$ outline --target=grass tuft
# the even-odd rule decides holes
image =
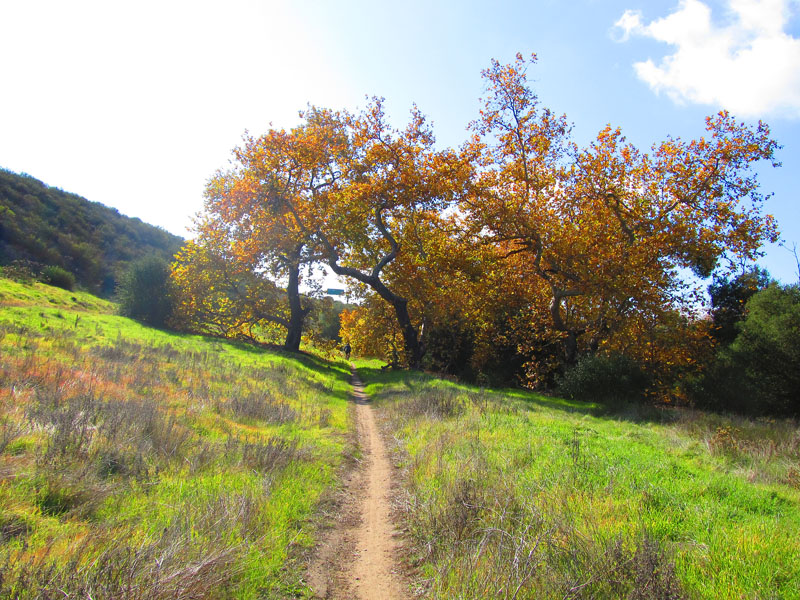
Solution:
[[[154,330],[113,314],[114,306],[83,293],[0,280],[0,598],[260,598],[306,593],[297,557],[313,543],[309,522],[317,502],[332,481],[346,441],[348,368],[311,357],[287,356],[260,348]]]

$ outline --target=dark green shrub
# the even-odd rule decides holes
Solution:
[[[152,326],[161,327],[165,326],[172,312],[172,302],[170,292],[170,267],[166,260],[156,256],[149,256],[131,263],[127,271],[123,274],[118,291],[118,299],[120,306],[120,314],[134,318]]]
[[[42,272],[41,278],[44,283],[67,290],[72,291],[75,284],[75,278],[73,274],[66,270],[57,266],[52,265],[44,268]]]
[[[577,400],[613,404],[642,401],[649,386],[649,378],[637,362],[623,355],[608,355],[596,354],[582,357],[575,366],[569,368],[559,382],[558,391],[564,397]]]
[[[769,284],[771,280],[768,272],[756,266],[752,269],[730,279],[715,277],[708,289],[711,300],[711,315],[713,324],[712,335],[717,342],[724,345],[728,345],[734,341],[738,333],[737,325],[745,316],[745,309],[747,301],[760,290],[765,289]]]
[[[425,358],[425,365],[427,369],[439,373],[454,375],[469,380],[475,379],[470,367],[470,360],[474,351],[474,333],[456,317],[452,317],[445,323],[432,325],[425,332],[426,353]]]
[[[711,409],[758,415],[766,414],[788,416],[800,414],[800,287],[773,285],[753,295],[747,303],[745,318],[737,324],[738,334],[731,345],[721,350],[704,375],[691,387],[691,395],[696,404]]]

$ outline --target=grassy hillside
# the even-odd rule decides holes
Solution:
[[[307,596],[299,559],[310,546],[314,513],[350,447],[346,364],[292,356],[206,338],[161,332],[114,315],[115,305],[89,295],[36,284],[24,285],[0,279],[0,597],[258,598]],[[489,391],[413,373],[380,371],[376,362],[360,361],[359,370],[395,442],[395,456],[403,468],[403,485],[396,500],[408,537],[419,591],[431,598],[798,598],[800,587],[800,427],[794,421],[746,420],[688,411],[654,411],[604,415],[596,405],[565,401],[516,390]]]
[[[406,473],[403,496],[398,499],[412,541],[419,586],[436,598],[800,598],[800,428],[796,422],[750,421],[686,412],[599,416],[597,406],[567,402],[518,391],[492,392],[407,373],[384,374],[365,361],[359,371],[397,439],[397,455]]]
[[[83,598],[253,598],[306,594],[296,559],[309,544],[310,518],[323,492],[335,482],[335,471],[348,444],[348,373],[344,363],[327,362],[310,357],[299,358],[195,336],[176,335],[148,328],[113,314],[114,305],[94,297],[37,284],[26,286],[0,278],[0,597]]]
[[[73,274],[78,282],[87,289],[107,297],[113,294],[121,272],[129,262],[148,254],[155,254],[170,260],[183,242],[181,238],[159,228],[120,214],[117,210],[47,185],[34,178],[0,169],[0,266],[19,260],[31,261],[43,265],[54,265],[65,269]]]

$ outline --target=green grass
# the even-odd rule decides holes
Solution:
[[[289,355],[257,347],[151,329],[115,315],[115,305],[84,294],[37,284],[23,285],[0,279],[0,597],[260,598],[308,596],[300,559],[313,543],[313,519],[349,447],[349,370],[345,362]],[[404,517],[420,592],[433,598],[797,598],[800,587],[800,430],[796,422],[745,419],[686,411],[631,410],[604,415],[602,405],[567,401],[517,390],[483,390],[419,374],[380,370],[381,361],[357,360],[359,372],[396,441],[395,455],[403,467],[403,490],[397,501]]]
[[[753,421],[694,412],[629,410],[627,414],[603,415],[598,405],[569,402],[520,391],[487,391],[416,374],[383,371],[365,362],[359,372],[398,441],[398,458],[405,469],[403,505],[418,574],[418,586],[433,598],[593,598],[616,597],[655,598],[800,598],[800,429],[795,422]]]
[[[336,472],[349,441],[349,370],[344,362],[284,354],[252,346],[152,329],[115,315],[115,305],[80,292],[70,292],[40,284],[24,285],[0,278],[0,578],[0,597],[48,597],[227,598],[294,597],[310,594],[302,579],[302,555],[313,543],[312,519],[321,499],[336,482]]]

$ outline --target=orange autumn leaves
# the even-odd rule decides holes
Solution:
[[[759,160],[772,160],[777,146],[764,123],[750,128],[723,111],[707,120],[705,136],[689,142],[669,138],[646,153],[630,144],[618,129],[608,126],[584,149],[574,144],[568,119],[542,106],[527,81],[527,69],[534,61],[520,57],[506,66],[495,61],[484,73],[486,98],[469,140],[459,149],[437,150],[429,124],[415,107],[405,129],[390,127],[379,99],[357,114],[312,108],[303,113],[301,125],[289,131],[273,130],[258,138],[248,136],[235,153],[234,169],[211,178],[200,234],[249,269],[287,279],[294,265],[327,264],[334,272],[351,280],[365,298],[359,309],[343,318],[343,333],[354,345],[378,354],[381,346],[402,346],[407,364],[419,367],[436,331],[456,322],[468,343],[473,371],[488,369],[497,346],[512,347],[525,361],[529,382],[545,382],[551,370],[588,352],[621,350],[659,368],[689,366],[695,361],[695,344],[682,344],[682,340],[704,340],[704,330],[692,312],[698,299],[682,275],[688,269],[705,277],[729,258],[742,262],[756,258],[763,241],[777,238],[775,221],[762,213],[763,198],[751,168]],[[648,346],[641,332],[657,330]]]

